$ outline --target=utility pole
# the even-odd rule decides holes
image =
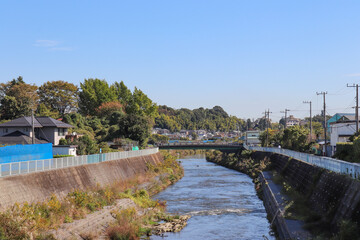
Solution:
[[[359,126],[358,111],[359,108],[358,103],[359,103],[358,98],[359,100],[358,95],[358,89],[359,85],[357,84],[355,84],[351,85],[347,84],[347,87],[355,87],[356,89],[356,101],[355,114],[356,128],[356,132],[357,134],[359,130]]]
[[[32,107],[32,144],[35,144],[35,138],[34,123],[34,110]]]
[[[268,142],[269,132],[269,128],[270,118],[269,117],[270,113],[273,113],[268,110],[270,109],[266,110],[265,109],[265,114],[266,130],[266,147],[268,147]]]
[[[312,142],[312,102],[310,101],[303,101],[304,104],[309,104],[310,106],[310,142]]]
[[[281,111],[281,113],[285,113],[285,120],[284,129],[288,128],[287,127],[287,112],[291,110],[287,109],[285,109],[285,111]]]
[[[325,94],[326,96],[327,92],[317,92],[317,95],[323,95],[323,103],[324,101],[323,107],[324,123],[324,130],[325,146],[325,156],[327,156],[327,143],[326,145],[327,139],[327,131],[326,114],[326,101]]]

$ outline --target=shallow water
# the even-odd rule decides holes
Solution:
[[[166,233],[164,237],[156,236],[150,238],[154,240],[163,239],[239,239],[276,239],[269,234],[270,230],[270,225],[266,217],[266,212],[262,202],[257,196],[251,178],[244,174],[233,170],[228,169],[206,161],[204,157],[180,159],[186,173],[182,179],[162,192],[154,196],[154,199],[158,199],[167,201],[167,208],[168,212],[176,214],[188,214],[192,216],[187,225],[180,233]]]

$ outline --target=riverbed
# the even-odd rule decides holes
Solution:
[[[187,214],[192,216],[187,225],[180,233],[167,233],[163,236],[152,236],[151,240],[166,239],[205,239],[209,240],[214,239],[276,239],[271,234],[270,224],[266,217],[266,212],[262,202],[257,196],[251,178],[244,174],[206,161],[205,156],[195,156],[180,160],[184,168],[185,174],[182,179],[162,192],[154,196],[153,199],[165,200],[167,203],[167,211],[174,214]]]

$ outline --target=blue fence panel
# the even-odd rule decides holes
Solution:
[[[10,146],[0,147],[0,164],[16,162],[28,161],[35,160],[49,159],[53,158],[52,151],[52,146],[51,142],[46,144],[42,144],[24,145],[16,145]]]

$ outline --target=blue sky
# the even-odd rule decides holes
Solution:
[[[155,102],[177,108],[189,108],[221,106],[232,115],[244,118],[257,118],[268,108],[273,112],[272,117],[276,121],[283,115],[279,112],[287,108],[294,111],[289,113],[299,117],[307,116],[308,105],[302,104],[302,100],[312,100],[315,114],[321,112],[322,98],[316,95],[316,91],[327,91],[328,113],[353,112],[355,89],[345,87],[347,83],[360,83],[360,1],[239,1],[184,0],[164,1],[18,1],[2,0],[0,6],[0,81],[5,82],[22,75],[25,81],[39,85],[50,80],[63,80],[78,84],[86,78],[105,78],[109,83],[122,80],[132,89],[136,86],[144,91]]]

